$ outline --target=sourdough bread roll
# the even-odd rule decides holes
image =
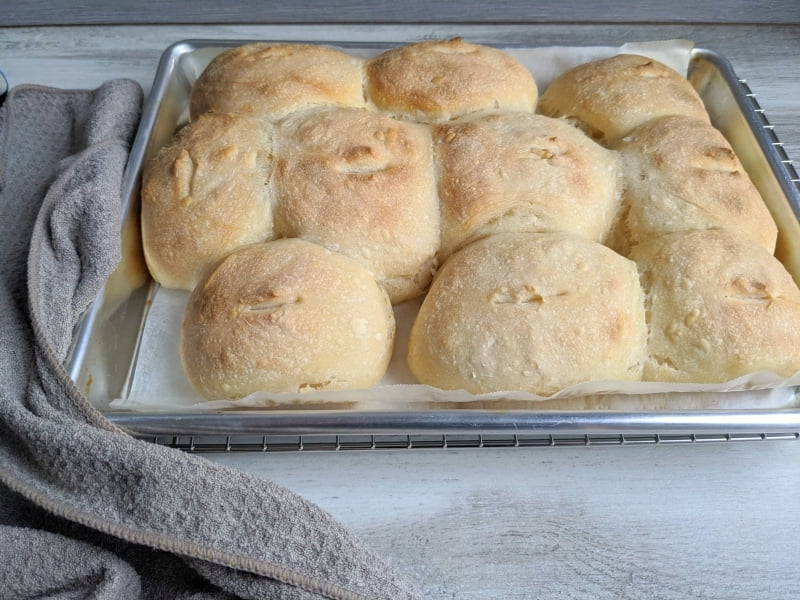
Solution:
[[[659,234],[696,229],[730,228],[751,238],[771,253],[775,250],[777,227],[765,203],[725,137],[706,121],[683,116],[668,116],[652,120],[636,128],[613,146],[621,154],[625,183],[624,202],[627,212],[626,223],[630,245]]]
[[[536,108],[538,90],[532,74],[520,63],[506,52],[486,46],[467,43],[461,37],[448,40],[426,41],[397,46],[368,61],[366,72],[366,96],[378,109],[400,117],[427,123],[440,122],[478,111],[505,109],[533,112]]]
[[[228,255],[190,295],[182,328],[181,355],[188,379],[200,394],[209,399],[239,398],[261,390],[274,393],[367,388],[377,383],[385,372],[392,352],[395,329],[394,316],[386,293],[363,267],[352,259],[299,239],[287,239],[249,246]]]
[[[634,263],[598,243],[567,233],[501,233],[477,240],[450,257],[439,271],[413,325],[409,338],[408,361],[411,370],[420,382],[445,389],[463,389],[473,393],[518,390],[547,396],[576,383],[595,380],[638,380],[641,376],[647,338],[643,296]]]
[[[761,370],[773,371],[784,378],[800,371],[800,291],[782,264],[759,244],[737,233],[724,230],[702,230],[667,234],[650,239],[633,248],[631,257],[637,262],[646,296],[649,318],[648,356],[643,375],[646,380],[673,382],[720,383]]]
[[[540,98],[538,110],[548,116],[566,118],[602,144],[609,144],[629,133],[632,129],[653,118],[668,115],[684,115],[708,121],[709,117],[699,95],[685,77],[669,67],[653,59],[633,54],[620,54],[612,57],[581,64],[563,73],[551,82]]]
[[[498,113],[462,119],[434,127],[442,221],[442,240],[440,257],[444,258],[468,242],[488,234],[505,231],[568,231],[599,242],[605,240],[620,205],[621,175],[617,154],[598,145],[579,130],[563,121],[540,115],[521,113]]]
[[[272,126],[261,121],[234,115],[220,113],[204,115],[182,128],[143,168],[141,223],[145,257],[150,271],[156,281],[168,288],[191,290],[207,268],[227,253],[243,245],[268,240],[273,236],[270,183],[272,143]]]
[[[387,290],[393,303],[417,296],[426,289],[430,281],[440,237],[439,210],[433,166],[430,131],[426,126],[398,121],[385,115],[365,110],[328,108],[294,115],[281,122],[279,142],[276,146],[276,228],[283,237],[300,237],[347,255],[361,262]]]
[[[363,59],[321,45],[292,43],[251,43],[225,51],[212,60],[194,84],[190,94],[190,114],[193,119],[205,112],[231,112],[264,118],[274,121],[293,111],[326,104],[357,107],[365,105],[363,89]]]

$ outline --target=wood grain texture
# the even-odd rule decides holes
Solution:
[[[428,599],[620,599],[789,598],[800,596],[800,584],[792,531],[800,524],[799,442],[790,441],[639,447],[384,451],[344,453],[224,454],[208,456],[213,461],[249,471],[295,490],[330,512],[400,569],[419,580]]]
[[[516,0],[494,0],[486,2],[465,2],[461,0],[446,0],[438,2],[415,0],[400,2],[383,1],[367,3],[354,0],[340,0],[322,3],[308,1],[282,2],[259,0],[246,0],[228,4],[215,0],[195,0],[190,4],[176,0],[143,0],[131,2],[96,0],[33,2],[26,0],[5,0],[0,17],[0,25],[19,26],[100,24],[203,24],[226,23],[276,24],[299,23],[463,23],[467,22],[522,23],[571,23],[582,22],[605,23],[800,23],[800,5],[794,0],[777,0],[767,3],[757,3],[746,0],[734,0],[724,3],[675,0],[668,2],[649,0],[637,2],[633,11],[631,3],[623,0],[604,0],[600,2],[588,2],[584,0],[562,0],[558,2],[520,2]]]
[[[800,523],[800,441],[752,442],[613,447],[218,454],[207,459],[280,483],[320,505],[356,533],[396,567],[418,580],[428,599],[651,599],[656,600],[782,598],[800,598],[795,539]],[[546,45],[617,45],[626,41],[684,38],[728,56],[740,77],[747,79],[791,157],[800,157],[800,27],[780,25],[624,24],[458,25],[358,25],[334,27],[318,25],[199,25],[43,27],[0,28],[0,64],[14,84],[33,83],[63,87],[94,87],[111,78],[128,76],[149,90],[162,51],[174,41],[193,38],[235,39],[404,41],[460,35],[478,43],[501,35],[507,43]],[[752,9],[770,11],[769,5]]]

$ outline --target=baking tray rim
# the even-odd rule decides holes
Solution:
[[[529,433],[552,434],[633,435],[640,434],[685,435],[715,433],[800,434],[800,409],[748,410],[700,410],[639,412],[592,410],[578,411],[453,409],[426,411],[304,411],[208,413],[145,413],[117,412],[105,413],[106,418],[121,427],[148,435],[237,435],[382,434],[518,434]]]
[[[653,410],[648,411],[588,410],[575,411],[524,409],[499,410],[455,407],[447,410],[364,410],[226,410],[215,412],[171,412],[101,411],[106,420],[135,433],[150,435],[310,434],[385,433],[419,434],[424,433],[510,433],[535,432],[549,434],[699,434],[706,433],[791,432],[794,437],[800,436],[800,408],[758,409]],[[123,216],[130,210],[142,164],[168,81],[166,77],[183,54],[205,48],[226,48],[267,39],[186,39],[175,42],[166,48],[159,61],[151,91],[145,102],[140,123],[132,146],[122,184]],[[800,219],[800,186],[792,163],[778,152],[782,149],[773,130],[771,140],[765,131],[769,126],[763,111],[753,109],[754,95],[736,91],[735,84],[744,84],[726,57],[707,48],[692,48],[690,60],[705,59],[715,66],[728,84],[739,108],[795,215]],[[76,382],[91,331],[102,303],[102,292],[79,322],[66,363],[69,376]],[[346,48],[374,48],[389,47],[403,42],[324,41],[324,45]],[[527,48],[533,47],[524,43],[502,44],[497,46]]]

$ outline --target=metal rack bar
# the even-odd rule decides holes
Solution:
[[[259,451],[269,453],[293,451],[314,452],[326,451],[339,452],[391,450],[450,449],[470,448],[477,449],[499,449],[542,448],[587,446],[619,446],[693,444],[769,441],[800,441],[800,432],[759,433],[665,434],[573,435],[509,434],[488,436],[484,434],[464,435],[351,435],[315,435],[279,436],[264,435],[258,439],[253,436],[139,436],[143,440],[192,453],[226,453]]]
[[[780,163],[786,171],[789,180],[800,192],[800,177],[794,166],[794,161],[788,157],[783,144],[778,138],[774,130],[774,126],[768,120],[765,110],[761,107],[756,95],[749,86],[746,79],[737,78],[739,84],[742,88],[744,97],[751,103],[753,111],[757,116],[761,123],[761,127],[765,132],[771,145],[777,153]]]

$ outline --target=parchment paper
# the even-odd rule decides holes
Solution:
[[[164,411],[209,411],[234,408],[296,409],[300,408],[409,409],[456,407],[505,409],[526,408],[541,410],[619,410],[642,411],[707,409],[770,409],[800,406],[795,389],[800,383],[800,372],[788,380],[771,373],[759,372],[722,384],[669,384],[654,382],[591,382],[569,387],[548,398],[520,392],[505,392],[478,396],[462,391],[445,391],[417,384],[406,363],[407,337],[422,298],[416,299],[394,307],[397,324],[396,346],[388,371],[378,386],[368,390],[273,394],[258,393],[237,401],[206,401],[193,390],[184,374],[179,353],[180,329],[188,293],[154,287],[150,307],[144,323],[136,358],[125,397],[111,401],[110,408],[151,412]],[[532,72],[541,93],[558,74],[581,63],[622,53],[642,54],[663,62],[682,74],[687,74],[693,43],[684,39],[625,44],[619,47],[558,47],[506,49]],[[376,52],[364,49],[350,54],[369,56]]]

